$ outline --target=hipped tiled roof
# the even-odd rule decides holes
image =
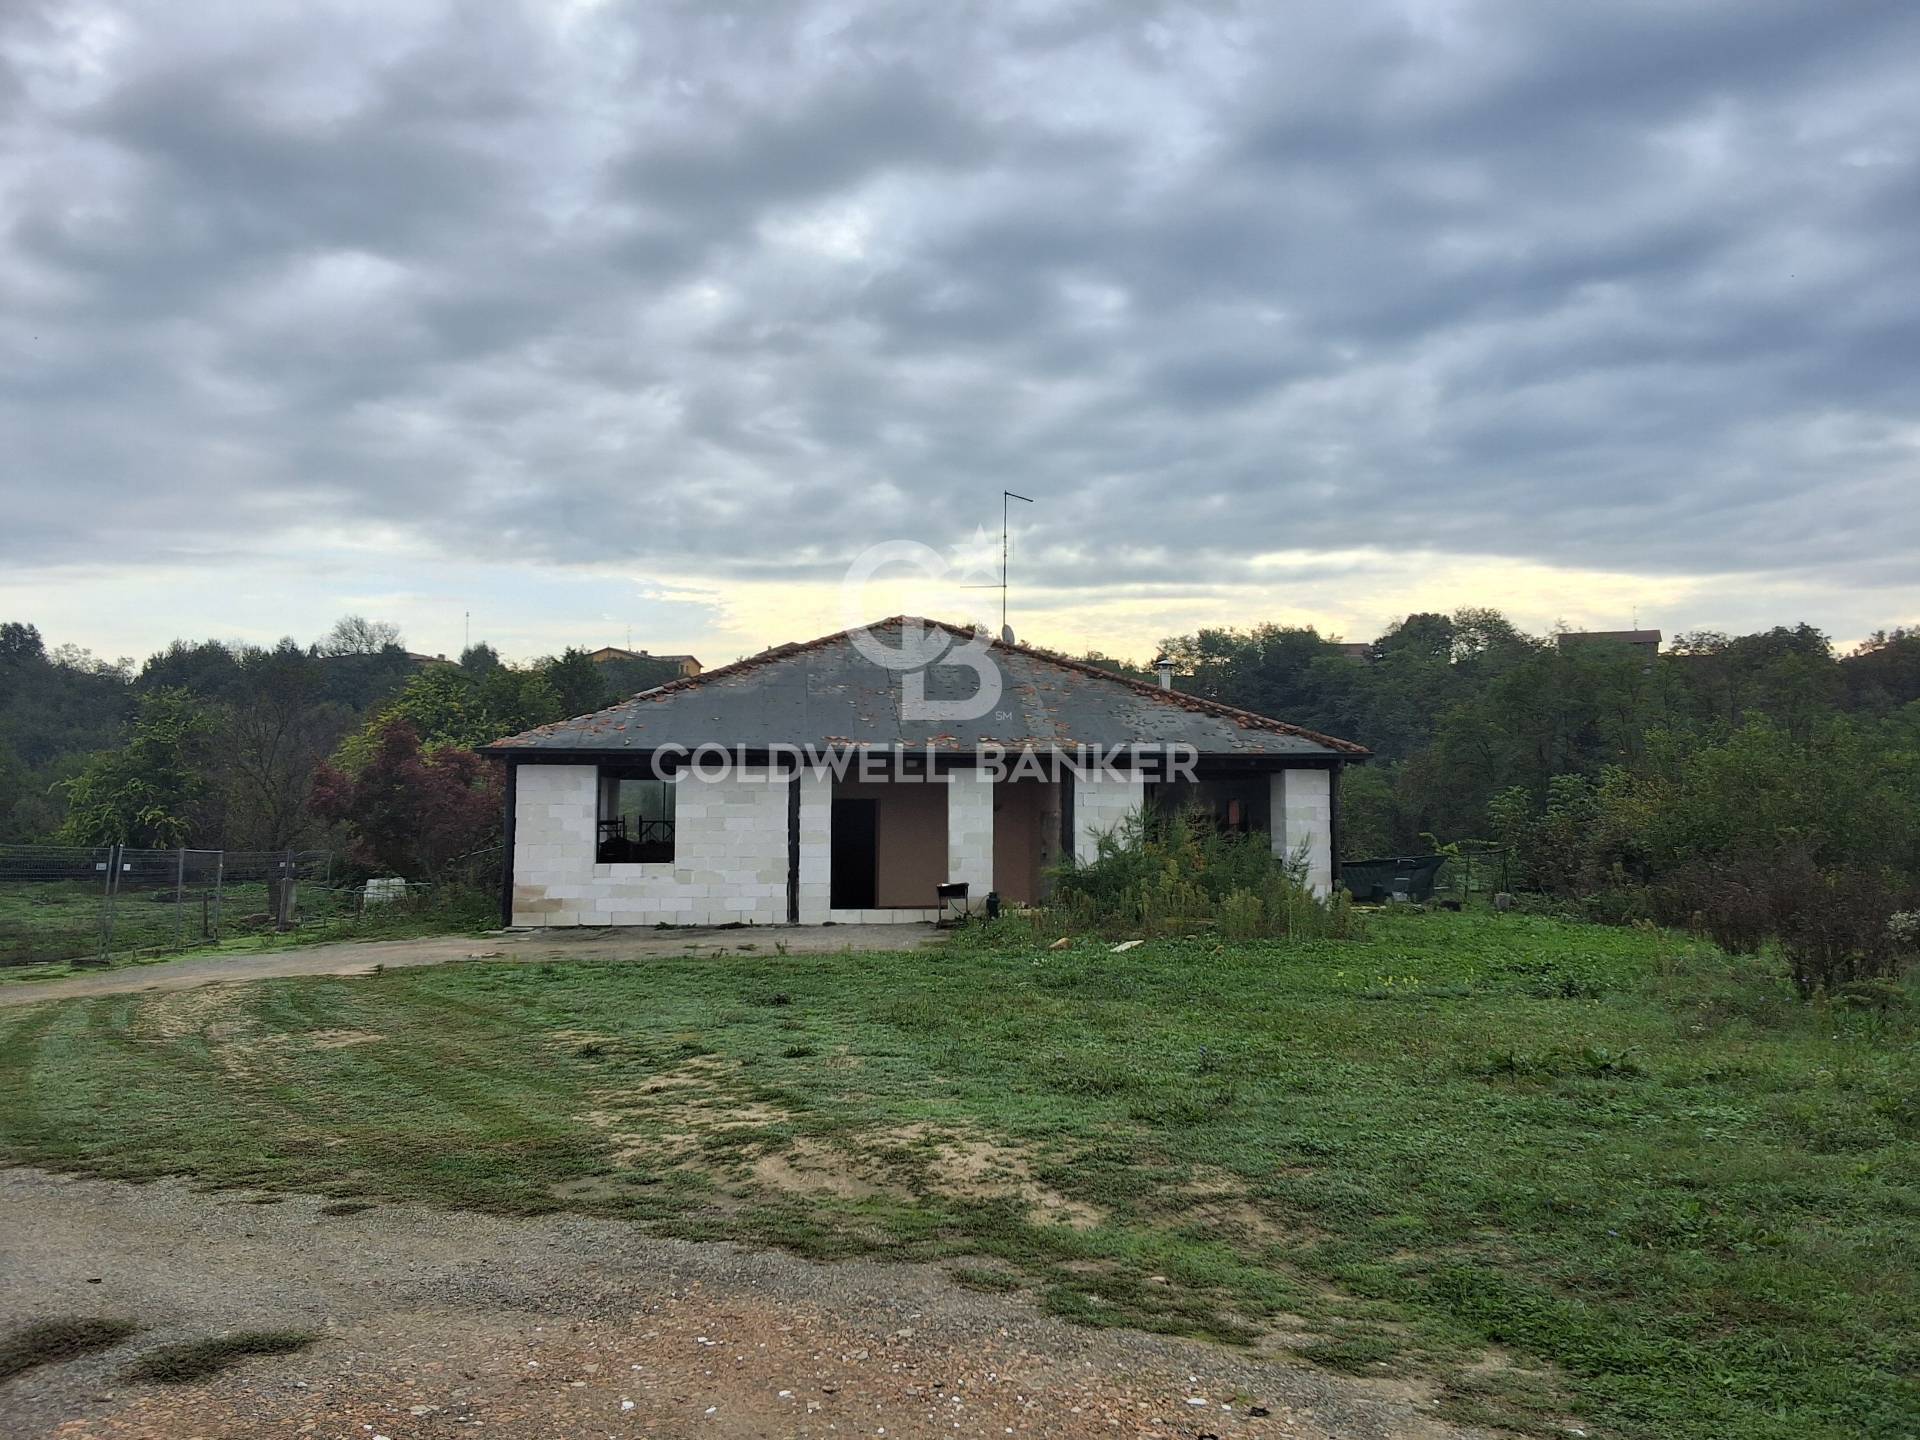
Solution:
[[[987,744],[1032,748],[1187,744],[1201,755],[1365,758],[1365,747],[1278,720],[1157,686],[1018,644],[994,641],[989,651],[1002,676],[1002,695],[991,710],[974,720],[909,720],[901,717],[902,672],[879,665],[860,652],[852,630],[778,648],[645,691],[599,712],[537,728],[496,742],[489,751],[509,755],[541,750],[642,752],[670,745],[869,747],[905,746],[959,752]],[[976,693],[977,676],[963,665],[934,665],[925,672],[928,699],[960,699]],[[897,616],[863,628],[883,644],[897,648],[902,626],[917,624],[964,640],[968,627]]]

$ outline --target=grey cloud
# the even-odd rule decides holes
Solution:
[[[992,9],[632,7],[562,21],[543,8],[397,9],[388,27],[245,15],[230,34],[156,28],[132,10],[91,87],[60,82],[75,5],[0,32],[0,280],[18,299],[0,319],[0,445],[10,457],[0,561],[21,566],[110,553],[130,567],[239,546],[248,527],[294,531],[321,515],[385,521],[454,555],[625,563],[655,571],[824,576],[872,539],[969,535],[1003,485],[1043,498],[1027,519],[1036,585],[1172,585],[1183,568],[1226,578],[1264,551],[1402,544],[1613,569],[1780,574],[1885,586],[1917,545],[1913,396],[1920,393],[1920,111],[1905,74],[1920,22],[1908,5],[1482,6],[1355,11],[1227,5],[1076,6],[1021,20]],[[193,518],[219,506],[242,534],[213,537]]]
[[[930,78],[892,65],[835,74],[822,90],[793,104],[753,110],[750,98],[732,96],[676,125],[677,133],[643,141],[615,168],[619,188],[646,207],[680,219],[731,218],[785,202],[834,193],[890,167],[963,168],[985,162],[995,142],[983,126],[936,92]]]

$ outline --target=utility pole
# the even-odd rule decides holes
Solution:
[[[1002,616],[1001,639],[1010,644],[1013,638],[1008,618],[1009,501],[1018,500],[1029,504],[1034,503],[1031,498],[1014,492],[1003,490],[1002,559],[1002,578],[998,585],[969,585],[960,588],[989,588],[1000,589],[1002,596]]]
[[[1025,503],[1033,503],[1031,498],[1003,489],[1002,577],[1001,587],[1002,595],[1002,639],[1007,639],[1010,635],[1008,620],[1008,569],[1009,537],[1008,500],[1019,500]]]

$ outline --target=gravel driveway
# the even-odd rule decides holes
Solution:
[[[301,976],[367,974],[374,969],[432,965],[472,958],[537,961],[595,958],[634,959],[741,950],[771,951],[783,944],[790,953],[879,952],[918,949],[939,939],[939,932],[928,924],[890,924],[670,929],[631,928],[519,931],[483,937],[457,936],[318,944],[277,951],[212,955],[126,967],[44,981],[25,981],[0,987],[0,1005],[27,1004],[48,999],[187,989],[209,984]]]
[[[645,1238],[630,1225],[572,1217],[514,1220],[388,1205],[329,1217],[318,1199],[199,1194],[173,1181],[138,1186],[17,1169],[0,1172],[0,1327],[72,1316],[120,1316],[148,1327],[111,1351],[34,1370],[0,1387],[0,1433],[12,1437],[253,1437],[272,1435],[422,1440],[475,1435],[526,1437],[1007,1436],[1291,1437],[1428,1440],[1472,1434],[1436,1420],[1431,1398],[1405,1383],[1354,1381],[1208,1344],[1072,1326],[1046,1317],[1024,1300],[960,1289],[939,1268],[861,1263],[816,1265],[789,1256]],[[132,1358],[151,1345],[235,1330],[293,1327],[322,1337],[297,1355],[251,1359],[211,1380],[156,1388],[120,1378]]]

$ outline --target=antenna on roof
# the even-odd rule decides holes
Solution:
[[[962,587],[998,589],[1002,597],[1002,623],[1000,637],[1003,643],[1014,643],[1014,633],[1008,621],[1009,500],[1018,500],[1024,503],[1034,503],[1031,498],[1011,491],[1003,490],[1002,561],[1002,578],[998,585],[979,585]]]

